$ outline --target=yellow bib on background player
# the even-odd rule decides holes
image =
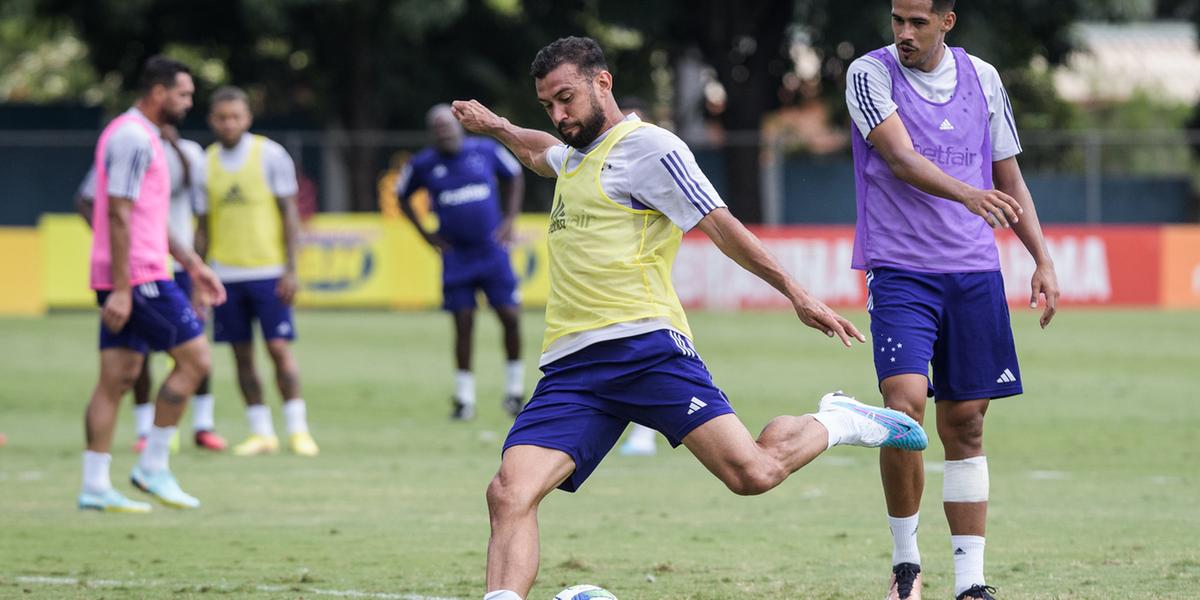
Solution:
[[[586,155],[574,170],[566,169],[566,159],[556,183],[548,240],[550,289],[546,310],[546,328],[542,350],[564,335],[645,318],[664,318],[680,331],[691,337],[685,314],[671,282],[671,270],[683,232],[659,211],[627,208],[610,199],[601,188],[600,177],[611,149],[630,132],[646,124],[637,121],[623,121],[614,127],[599,146]]]
[[[239,267],[267,267],[285,264],[285,257],[282,220],[275,196],[269,186],[262,158],[263,136],[253,135],[248,156],[237,171],[229,171],[222,166],[219,156],[220,144],[214,143],[207,148],[209,214],[209,255],[216,262],[223,265]]]

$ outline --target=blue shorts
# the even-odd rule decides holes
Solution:
[[[489,304],[494,308],[517,306],[520,302],[516,278],[511,265],[509,253],[497,244],[478,248],[452,248],[443,252],[443,306],[445,310],[453,312],[475,309],[477,291],[482,289]]]
[[[640,335],[596,343],[543,367],[543,375],[526,407],[519,413],[504,445],[504,450],[517,445],[531,445],[559,450],[571,456],[576,470],[558,487],[569,492],[577,490],[604,458],[631,421],[660,431],[674,447],[695,428],[718,416],[734,412],[725,394],[715,386],[708,370],[687,338],[671,330],[660,330]]]
[[[178,270],[174,272],[174,282],[186,298],[188,298],[190,302],[193,291],[193,284],[191,279],[187,272],[182,270]]]
[[[279,277],[260,280],[226,283],[227,301],[213,308],[214,340],[218,342],[243,343],[253,340],[252,323],[257,318],[264,340],[279,339],[293,340],[295,336],[292,308],[281,300],[276,292]]]
[[[930,363],[933,372],[928,394],[938,400],[966,400],[1001,398],[1022,393],[1020,374],[1002,277],[1000,271],[934,274],[878,267],[867,272],[868,300],[875,367],[879,381],[901,374],[929,374]]]
[[[189,300],[171,279],[140,284],[132,288],[132,308],[128,322],[119,332],[113,333],[101,322],[99,336],[99,346],[101,350],[118,347],[125,348],[144,354],[150,351],[164,351],[174,348],[203,334],[203,325],[191,307]],[[103,307],[110,291],[97,291],[97,304]]]

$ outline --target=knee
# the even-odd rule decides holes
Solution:
[[[486,496],[489,512],[493,520],[501,520],[533,510],[538,502],[538,495],[535,491],[510,480],[501,474],[497,474],[490,483],[486,492]]]
[[[137,364],[131,364],[127,365],[123,365],[112,373],[110,381],[123,393],[132,388],[141,377],[143,372],[141,365]]]
[[[744,465],[734,469],[731,476],[722,479],[732,493],[742,496],[752,496],[762,494],[774,488],[787,476],[781,468],[768,465],[757,464],[755,465]]]
[[[884,397],[885,407],[899,411],[911,417],[919,423],[923,422],[924,415],[927,399],[923,392],[921,393],[906,393],[890,394]]]
[[[957,415],[952,418],[946,419],[939,423],[938,430],[944,445],[949,449],[953,447],[967,455],[977,454],[982,448],[984,425],[984,417],[982,413],[972,413],[964,415]]]

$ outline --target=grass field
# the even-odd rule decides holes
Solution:
[[[0,598],[480,598],[488,527],[483,489],[495,469],[508,422],[498,407],[502,375],[497,326],[488,316],[477,331],[477,365],[481,402],[478,420],[467,425],[449,423],[450,323],[441,313],[305,313],[298,316],[299,351],[313,431],[324,452],[317,460],[280,455],[250,458],[203,454],[188,445],[171,461],[185,488],[205,502],[201,511],[181,512],[158,508],[150,515],[105,515],[75,510],[82,440],[81,417],[96,372],[95,319],[91,314],[59,314],[36,320],[0,320],[0,428],[10,439],[0,451]],[[1005,598],[1200,598],[1200,412],[1200,313],[1067,310],[1043,333],[1028,310],[1015,315],[1027,395],[997,402],[989,413],[987,435],[992,495],[987,554],[989,578]],[[610,456],[578,494],[553,493],[542,506],[542,572],[530,599],[547,600],[565,584],[598,583],[624,599],[881,598],[890,566],[890,548],[874,451],[839,447],[764,497],[733,496],[684,450],[669,451],[663,443],[655,459]],[[804,329],[786,314],[693,314],[698,349],[752,432],[776,414],[810,412],[821,393],[840,387],[876,402],[869,346],[846,350]],[[953,574],[940,498],[940,445],[934,440],[928,453],[929,472],[921,532],[927,598],[949,598]],[[214,358],[218,429],[235,441],[246,433],[227,348],[218,347]],[[136,498],[125,477],[133,464],[131,416],[124,406],[112,465],[115,486]],[[527,361],[534,364],[542,326],[538,312],[524,316]]]

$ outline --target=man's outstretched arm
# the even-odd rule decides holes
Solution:
[[[518,127],[514,125],[507,119],[499,116],[476,100],[458,101],[452,102],[452,110],[454,115],[468,131],[491,136],[501,142],[528,168],[543,177],[556,177],[556,172],[546,160],[546,150],[561,143],[552,135],[543,131]]]
[[[721,207],[709,212],[697,225],[716,245],[720,250],[743,268],[759,277],[786,296],[792,304],[798,316],[805,325],[821,331],[830,337],[837,335],[848,348],[853,338],[865,343],[865,336],[848,320],[838,314],[812,295],[789,276],[756,236],[747,229],[727,208]]]

